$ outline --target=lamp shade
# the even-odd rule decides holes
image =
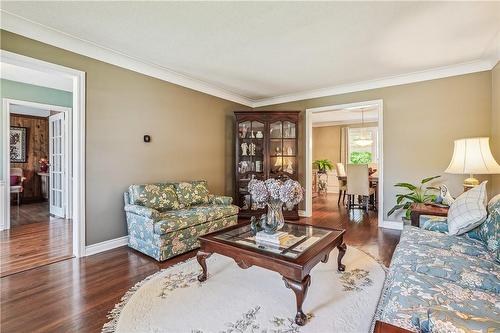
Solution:
[[[476,138],[467,138],[456,140],[454,142],[454,149],[452,159],[448,167],[445,171],[446,173],[457,174],[500,174],[500,166],[496,161],[493,156],[490,149],[488,137],[480,137]]]

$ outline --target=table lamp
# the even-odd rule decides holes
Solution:
[[[475,174],[500,174],[500,166],[496,161],[493,156],[490,149],[488,137],[477,137],[475,138],[469,138],[459,139],[454,141],[454,149],[451,161],[444,173],[457,174],[469,174],[469,178],[465,179],[463,185],[466,190],[479,184],[479,181],[472,176]]]

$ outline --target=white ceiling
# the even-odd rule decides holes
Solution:
[[[40,86],[71,92],[72,90],[72,79],[55,74],[50,74],[6,63],[0,61],[0,78]]]
[[[139,2],[13,2],[1,1],[3,28],[26,35],[40,37],[29,29],[14,28],[7,19],[23,19],[25,23],[38,23],[49,29],[51,33],[62,32],[59,41],[65,38],[64,47],[71,49],[67,38],[76,37],[71,43],[84,42],[93,47],[102,46],[101,52],[113,52],[114,56],[125,56],[140,63],[130,67],[136,70],[143,65],[166,71],[163,76],[175,76],[178,81],[195,80],[201,91],[217,90],[263,105],[266,99],[294,95],[297,100],[307,92],[334,87],[338,87],[482,60],[494,65],[498,59],[500,20],[500,2]]]
[[[374,122],[378,121],[378,109],[374,107],[359,107],[357,108],[345,109],[327,110],[320,112],[315,112],[311,114],[311,120],[313,127],[335,126],[336,125],[346,124],[361,123],[362,121],[362,114],[361,110],[363,110],[363,118],[365,123],[370,122]]]
[[[35,116],[42,117],[49,117],[51,111],[37,108],[24,105],[12,104],[9,109],[11,114],[18,114]]]

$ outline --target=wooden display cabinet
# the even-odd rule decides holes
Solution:
[[[254,112],[238,111],[234,114],[236,118],[235,127],[235,202],[240,208],[239,216],[244,217],[259,216],[266,213],[266,208],[255,203],[248,192],[248,182],[254,178],[262,180],[273,178],[284,180],[289,179],[298,180],[298,121],[299,111],[258,111]],[[298,208],[296,204],[290,211],[284,206],[283,211],[285,219],[298,219]]]

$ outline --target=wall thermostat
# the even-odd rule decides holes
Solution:
[[[148,143],[152,140],[151,139],[150,135],[144,135],[144,142]]]

